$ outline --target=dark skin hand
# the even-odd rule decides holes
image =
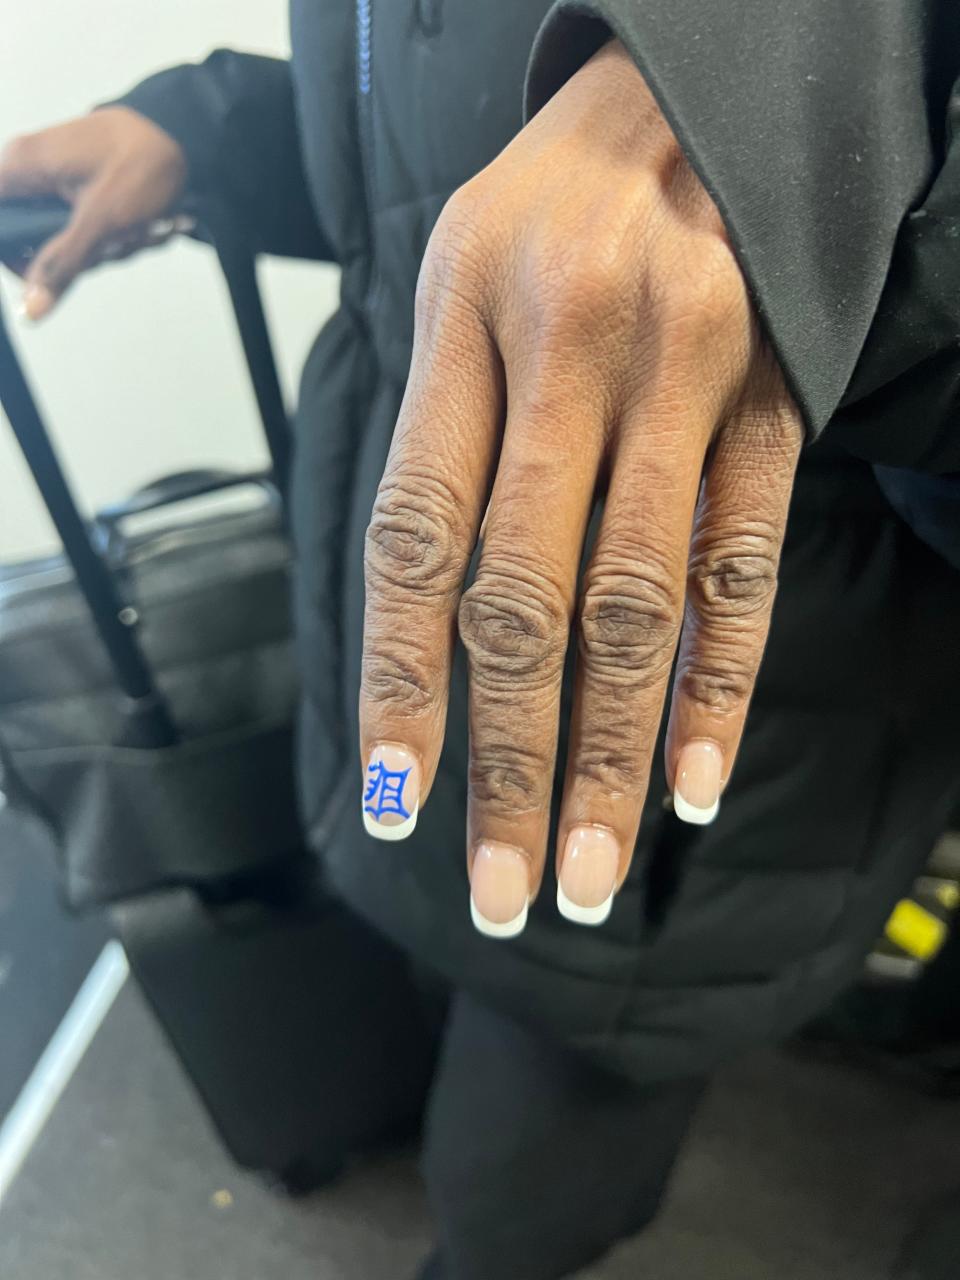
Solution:
[[[758,326],[723,224],[628,54],[614,41],[579,71],[497,159],[450,200],[431,238],[418,287],[415,348],[407,391],[369,529],[366,562],[367,608],[360,713],[366,826],[383,839],[407,835],[430,791],[442,743],[453,645],[457,626],[469,656],[471,758],[467,850],[474,922],[493,937],[518,933],[543,876],[558,727],[561,668],[571,626],[579,641],[577,683],[557,852],[561,911],[584,924],[601,924],[630,864],[673,658],[679,656],[671,700],[666,765],[679,815],[690,821],[709,821],[731,773],[767,631],[790,492],[802,436],[800,418]],[[119,106],[15,140],[0,157],[0,197],[57,194],[74,205],[71,225],[25,265],[24,311],[34,319],[47,313],[79,273],[107,257],[123,256],[178,229],[169,216],[185,188],[186,158],[171,137],[135,112]],[[600,534],[578,590],[577,567],[596,492],[606,495]],[[483,545],[476,582],[464,592],[464,576],[483,524]]]
[[[72,121],[10,140],[0,155],[0,199],[56,196],[72,204],[72,218],[62,233],[50,239],[30,261],[7,264],[24,276],[23,311],[27,318],[37,320],[48,314],[79,274],[103,261],[123,258],[140,249],[161,243],[187,226],[183,220],[168,216],[184,192],[187,168],[182,149],[169,135],[138,113],[124,107],[107,107]]]
[[[367,536],[365,633],[360,716],[366,828],[387,840],[407,835],[430,792],[443,740],[456,629],[469,655],[470,745],[467,852],[474,923],[490,937],[515,936],[544,876],[563,660],[572,626],[580,648],[557,852],[560,910],[582,924],[601,924],[630,864],[674,657],[665,765],[679,816],[694,823],[711,820],[734,763],[767,633],[803,426],[762,333],[718,211],[686,159],[631,58],[613,41],[579,71],[493,162],[449,200],[429,243],[418,286],[411,374]],[[582,580],[576,574],[597,490],[606,493],[600,531]],[[477,580],[465,591],[464,574],[483,527]]]

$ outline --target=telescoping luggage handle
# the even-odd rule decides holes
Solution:
[[[13,346],[0,307],[0,400],[59,536],[123,694],[131,703],[122,746],[153,747],[172,745],[178,738],[177,729],[136,635],[137,613],[119,596],[111,573],[95,546],[74,499]],[[202,237],[213,243],[225,275],[272,462],[273,476],[278,489],[285,493],[289,456],[289,427],[256,275],[254,256],[232,229],[229,218],[214,206],[205,206],[201,212]],[[50,202],[37,207],[37,220],[44,228],[41,238],[48,236],[55,213]]]
[[[230,215],[218,205],[206,204],[198,211],[200,235],[212,244],[218,256],[229,293],[272,463],[274,481],[281,494],[286,494],[290,457],[290,428],[257,278],[255,256],[234,229]]]

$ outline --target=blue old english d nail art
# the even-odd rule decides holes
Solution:
[[[418,814],[420,785],[420,766],[417,758],[410,750],[395,744],[379,744],[371,752],[366,771],[363,795],[363,820],[366,831],[375,838],[390,841],[402,840],[415,829]]]

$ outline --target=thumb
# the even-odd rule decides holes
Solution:
[[[30,320],[39,320],[50,312],[64,292],[80,273],[96,261],[98,245],[113,231],[113,221],[109,202],[103,189],[92,187],[84,191],[75,203],[70,220],[64,230],[46,242],[31,261],[25,273],[22,312]]]

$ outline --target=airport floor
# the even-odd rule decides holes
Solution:
[[[411,1151],[355,1167],[337,1186],[293,1202],[228,1162],[187,1079],[131,980],[116,971],[116,951],[108,951],[109,1010],[52,1109],[3,1187],[5,1125],[0,1132],[0,1276],[5,1280],[410,1280],[431,1244],[432,1227]],[[582,1275],[598,1280],[884,1280],[918,1214],[960,1189],[960,1101],[933,1098],[863,1069],[772,1052],[753,1057],[718,1079],[699,1117],[658,1224]],[[13,1110],[41,1054],[94,965],[103,978],[105,933],[97,924],[64,918],[56,903],[45,849],[12,847],[0,817],[0,1116]]]

